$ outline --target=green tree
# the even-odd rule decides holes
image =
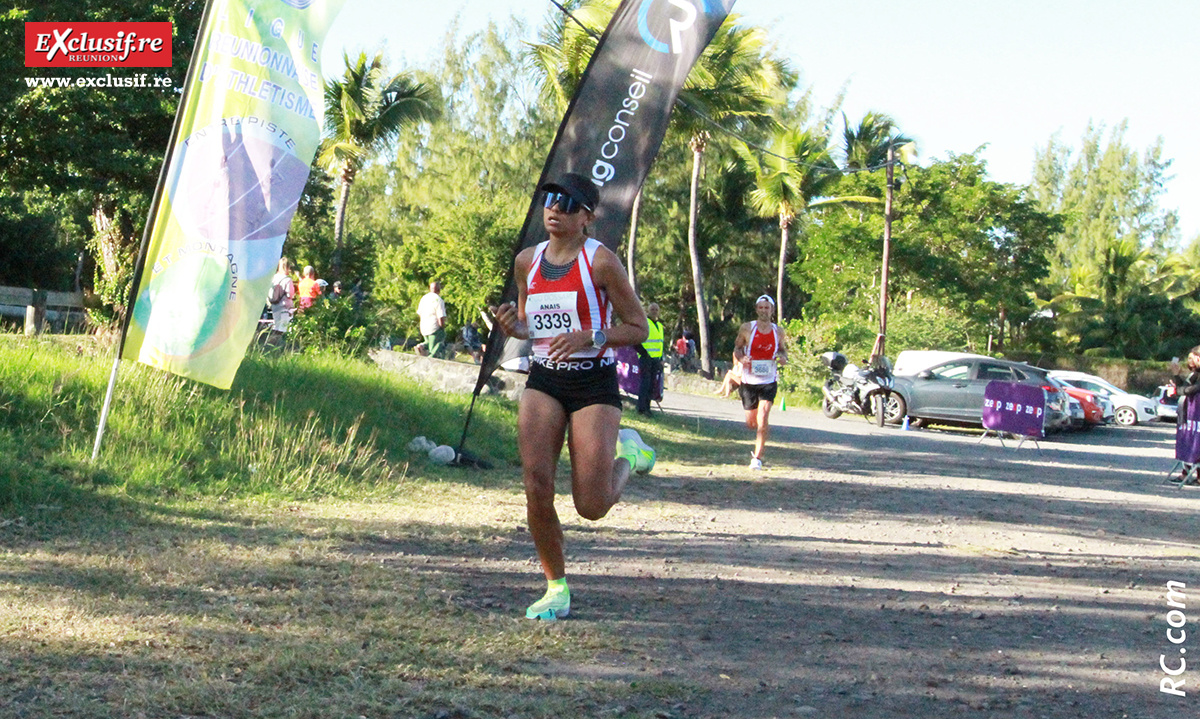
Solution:
[[[1196,296],[1194,273],[1184,265],[1180,256],[1173,256],[1162,262],[1153,250],[1140,247],[1135,237],[1126,237],[1103,248],[1099,262],[1086,268],[1078,267],[1073,274],[1074,290],[1057,295],[1047,306],[1057,314],[1058,334],[1073,350],[1084,353],[1140,359],[1165,360],[1172,356],[1183,356],[1194,344],[1200,330],[1200,316],[1191,308]],[[1171,289],[1190,284],[1190,291],[1174,294]]]
[[[883,167],[888,159],[888,147],[901,147],[913,141],[899,132],[893,119],[886,114],[871,111],[866,113],[856,125],[851,125],[844,112],[842,116],[844,128],[842,145],[843,165],[847,170],[875,170]]]
[[[1074,351],[1130,357],[1165,359],[1181,353],[1188,341],[1179,333],[1192,331],[1197,317],[1191,309],[1200,288],[1200,267],[1189,261],[1187,253],[1173,253],[1179,239],[1177,213],[1159,206],[1171,161],[1162,157],[1162,138],[1140,153],[1125,142],[1127,123],[1122,122],[1109,132],[1106,140],[1103,126],[1089,126],[1077,149],[1068,147],[1055,136],[1037,156],[1032,192],[1040,208],[1062,214],[1064,229],[1050,254],[1052,275],[1042,295],[1051,299],[1044,305],[1058,320],[1057,336]]]
[[[562,5],[571,15],[556,8],[550,9],[539,31],[537,42],[527,43],[527,60],[539,79],[539,101],[561,114],[565,113],[596,48],[598,40],[618,7],[616,0],[593,0],[586,2],[572,0]]]
[[[394,142],[405,128],[417,123],[431,120],[439,114],[440,96],[435,87],[419,81],[409,74],[387,76],[381,52],[368,61],[366,53],[361,53],[353,63],[348,56],[344,56],[346,69],[341,79],[327,82],[325,95],[327,126],[326,136],[318,152],[318,163],[331,174],[336,174],[342,183],[335,222],[335,244],[332,262],[332,276],[340,277],[346,212],[350,191],[357,173],[372,156]]]
[[[1019,339],[1021,326],[1039,310],[1029,295],[1049,273],[1046,255],[1061,227],[1057,216],[1040,211],[1022,187],[987,180],[986,165],[974,155],[956,155],[923,168],[910,165],[896,195],[890,294],[904,299],[897,304],[899,313],[915,302],[932,303],[971,321],[975,336]],[[808,230],[806,251],[795,271],[812,296],[804,311],[808,320],[835,313],[863,317],[877,326],[876,305],[883,219],[876,210],[847,206],[827,210]],[[878,195],[883,191],[874,175],[861,173],[844,176],[835,189],[835,194]]]
[[[1177,213],[1159,207],[1171,161],[1163,158],[1161,138],[1140,154],[1123,140],[1128,124],[1123,122],[1113,128],[1105,144],[1103,126],[1089,126],[1077,149],[1070,148],[1055,137],[1036,155],[1032,195],[1042,210],[1063,215],[1066,225],[1054,248],[1051,280],[1059,290],[1074,289],[1075,280],[1085,277],[1099,278],[1102,274],[1097,271],[1108,248],[1130,239],[1139,247],[1163,255],[1178,242]]]
[[[530,204],[532,188],[557,124],[552,111],[537,102],[537,86],[529,72],[519,38],[524,34],[519,24],[512,20],[504,27],[490,25],[483,30],[463,35],[451,28],[437,58],[424,69],[443,97],[443,113],[419,133],[404,133],[395,144],[395,155],[386,162],[377,162],[361,171],[347,214],[347,252],[358,246],[375,261],[361,265],[390,333],[400,335],[416,329],[415,305],[433,276],[443,280],[450,325],[479,318],[478,310],[495,301],[511,264],[513,248]]]
[[[71,255],[87,247],[95,259],[95,289],[109,306],[121,311],[128,295],[135,252],[167,146],[178,97],[174,89],[76,87],[30,88],[18,79],[46,74],[71,77],[95,75],[94,68],[29,69],[24,67],[24,23],[38,21],[171,21],[173,67],[159,71],[172,79],[175,88],[182,87],[204,4],[199,0],[132,0],[120,3],[96,0],[16,0],[0,13],[0,69],[9,80],[0,86],[0,190],[22,200],[24,211],[11,204],[9,210],[30,216],[54,217],[55,237],[45,240]],[[59,264],[61,274],[36,281],[59,285],[70,281],[66,261]],[[26,220],[11,216],[19,225]]]
[[[698,219],[703,155],[710,141],[710,121],[720,122],[724,127],[745,129],[769,127],[774,122],[769,113],[772,108],[782,103],[795,83],[795,77],[785,61],[772,56],[765,30],[738,25],[739,16],[730,14],[720,27],[685,81],[680,97],[690,111],[676,113],[672,121],[677,131],[686,136],[692,159],[688,221],[688,245],[697,319],[702,372],[710,377],[713,371],[712,347],[709,335],[709,318],[704,286],[704,276],[698,241]]]
[[[773,134],[767,153],[757,154],[744,144],[738,145],[739,154],[755,175],[756,185],[750,195],[752,205],[759,212],[778,217],[780,232],[779,258],[777,266],[776,297],[780,320],[784,320],[785,284],[790,229],[799,215],[812,208],[847,202],[878,203],[878,197],[863,196],[824,197],[838,182],[840,173],[828,150],[828,138],[815,130],[780,126]]]

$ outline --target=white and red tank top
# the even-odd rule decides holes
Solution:
[[[777,381],[777,364],[775,360],[779,349],[778,328],[773,322],[769,331],[763,332],[758,329],[758,323],[754,322],[751,334],[751,339],[747,354],[751,364],[748,371],[744,368],[742,382],[746,384],[769,384]]]
[[[525,314],[535,357],[545,358],[549,357],[549,347],[554,337],[565,332],[584,330],[606,330],[611,326],[612,306],[606,293],[593,282],[593,263],[597,250],[603,245],[598,241],[588,237],[573,264],[563,277],[553,280],[545,278],[541,271],[541,262],[550,241],[544,241],[536,246],[528,275]],[[614,354],[611,348],[601,350],[590,348],[574,353],[571,358],[612,358]]]

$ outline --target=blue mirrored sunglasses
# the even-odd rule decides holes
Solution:
[[[573,197],[568,194],[560,192],[553,192],[545,191],[543,204],[545,208],[550,209],[557,204],[561,212],[568,214],[573,214],[579,211],[584,205]]]

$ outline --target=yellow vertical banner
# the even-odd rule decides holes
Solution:
[[[213,0],[194,52],[199,53],[179,111],[177,141],[169,152],[158,212],[152,217],[146,256],[121,357],[228,390],[255,332],[291,220],[303,192],[322,132],[324,87],[319,62],[325,35],[344,0]]]

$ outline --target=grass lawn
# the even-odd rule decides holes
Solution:
[[[636,657],[646,648],[602,622],[583,619],[544,625],[522,619],[524,604],[536,597],[540,575],[527,532],[515,450],[515,405],[486,397],[478,406],[468,447],[499,467],[489,472],[433,466],[405,449],[410,438],[421,433],[440,443],[456,443],[469,397],[435,394],[352,359],[330,356],[249,357],[230,392],[222,392],[124,362],[102,457],[95,466],[88,461],[112,354],[81,340],[33,340],[0,335],[0,677],[0,715],[15,717],[459,717],[666,716],[703,693],[686,682],[647,677],[644,681],[553,669],[558,665],[585,666],[594,656]],[[717,457],[723,444],[684,419],[642,420],[631,414],[625,421],[653,439],[661,453],[698,465]],[[467,572],[454,559],[468,555],[476,560]]]

